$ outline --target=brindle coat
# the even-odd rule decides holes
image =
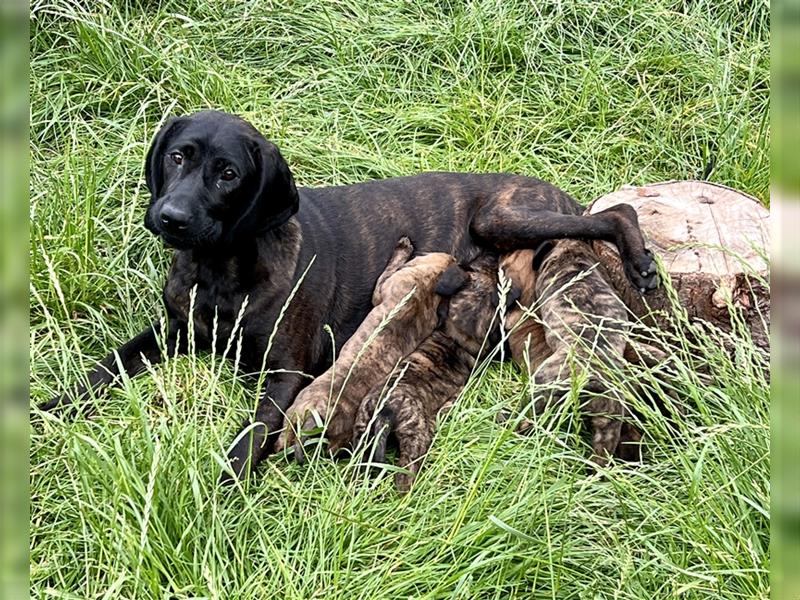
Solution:
[[[489,255],[473,260],[458,280],[449,282],[452,288],[439,291],[451,295],[443,322],[403,363],[405,368],[392,375],[386,383],[379,382],[364,399],[359,408],[353,432],[353,445],[364,449],[372,461],[384,462],[388,437],[393,434],[399,446],[398,464],[410,472],[395,474],[396,487],[402,494],[408,491],[432,442],[438,413],[450,407],[466,384],[482,349],[488,350],[499,342],[499,333],[486,339],[494,320],[498,302],[497,283],[497,257]]]
[[[168,320],[165,332],[157,322],[101,361],[79,388],[42,405],[43,409],[79,404],[102,386],[119,383],[119,366],[130,377],[144,370],[146,362],[157,363],[164,354],[158,340],[165,336],[168,352],[185,351],[188,322],[194,322],[196,348],[222,351],[246,297],[249,301],[241,321],[241,365],[255,373],[265,368],[271,372],[255,413],[256,427],[246,423],[229,455],[231,470],[225,477],[240,477],[271,451],[287,409],[308,380],[304,374],[318,376],[330,366],[333,357],[371,310],[371,293],[399,238],[408,236],[419,253],[446,252],[465,264],[482,251],[507,252],[556,238],[602,239],[615,243],[621,252],[627,276],[642,291],[656,287],[655,264],[645,246],[634,209],[624,204],[587,217],[572,197],[550,184],[533,178],[508,174],[431,173],[351,185],[322,188],[296,188],[290,169],[278,149],[243,119],[222,112],[208,111],[170,120],[156,136],[146,158],[145,176],[151,199],[144,225],[176,250],[164,294]],[[219,325],[214,349],[210,333],[215,317]],[[195,311],[190,314],[189,296],[195,290]],[[332,332],[333,341],[324,329],[326,323]],[[294,287],[298,290],[284,309]]]
[[[440,278],[447,269],[455,264],[454,257],[443,253],[431,253],[409,260],[413,250],[408,238],[403,238],[377,284],[373,296],[374,307],[343,347],[333,366],[302,390],[287,411],[283,430],[276,443],[275,450],[280,451],[294,445],[296,458],[302,461],[302,446],[298,432],[314,428],[316,415],[325,421],[329,450],[334,453],[350,443],[354,418],[361,400],[377,382],[385,380],[395,365],[433,331],[437,322],[437,310],[440,298],[435,289]]]
[[[504,271],[521,289],[520,305],[532,308],[538,318],[523,318],[523,309],[514,309],[505,323],[509,331],[509,343],[514,360],[527,367],[538,389],[546,390],[534,402],[534,413],[539,414],[555,399],[561,397],[569,385],[573,367],[589,370],[586,388],[590,395],[582,408],[589,417],[592,430],[593,461],[603,466],[612,455],[628,460],[638,460],[641,433],[635,426],[623,420],[631,414],[599,371],[619,369],[625,361],[639,362],[662,359],[664,354],[656,348],[633,345],[627,334],[628,311],[609,282],[608,275],[588,243],[576,240],[561,240],[541,248],[536,255],[530,250],[518,251],[504,257],[501,262]]]

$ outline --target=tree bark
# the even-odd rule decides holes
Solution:
[[[673,181],[634,187],[630,186],[603,196],[590,205],[588,212],[593,214],[618,203],[627,203],[635,208],[649,248],[660,258],[669,279],[656,290],[643,296],[631,286],[624,274],[618,253],[613,245],[603,242],[594,242],[595,251],[611,276],[613,285],[631,310],[646,323],[654,326],[669,327],[674,324],[672,305],[669,290],[674,289],[676,297],[690,321],[704,320],[729,333],[737,321],[746,325],[756,346],[769,350],[770,293],[769,284],[770,212],[756,198],[721,185],[698,181]]]

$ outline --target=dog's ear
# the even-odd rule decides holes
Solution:
[[[145,161],[145,176],[146,184],[151,195],[151,202],[155,200],[160,195],[163,184],[163,155],[170,141],[188,122],[188,117],[176,117],[169,120],[164,124],[156,135],[147,153]]]
[[[233,227],[239,233],[244,228],[253,233],[260,233],[274,228],[286,222],[299,209],[299,197],[291,171],[276,145],[266,140],[260,134],[255,138],[252,150],[256,171],[256,187],[248,208]]]
[[[451,265],[439,276],[434,292],[444,297],[450,297],[466,285],[469,280],[469,276],[467,272],[458,265]]]

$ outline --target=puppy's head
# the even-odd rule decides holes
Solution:
[[[488,253],[476,258],[464,267],[453,266],[444,274],[436,291],[441,295],[448,298],[446,315],[439,314],[440,324],[446,333],[461,344],[467,351],[476,356],[486,335],[491,333],[488,343],[488,348],[499,342],[499,332],[492,325],[499,300],[497,285],[498,260],[496,255]],[[505,300],[508,307],[519,297],[519,289],[512,288]]]
[[[251,125],[238,117],[218,111],[204,111],[190,116],[174,118],[164,125],[155,138],[146,158],[145,175],[151,198],[145,218],[145,226],[169,245],[181,249],[218,249],[246,241],[287,221],[298,210],[298,194],[291,174],[277,147],[268,141]]]

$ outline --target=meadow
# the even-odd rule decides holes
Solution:
[[[551,181],[584,203],[623,185],[698,177],[711,165],[710,179],[769,201],[769,4],[757,1],[511,0],[409,0],[179,1],[37,0],[30,5],[30,385],[32,406],[64,391],[103,355],[163,315],[160,292],[171,255],[141,224],[148,198],[142,175],[144,155],[155,132],[167,117],[210,107],[241,114],[279,145],[301,186],[335,185],[431,170],[518,172]],[[623,372],[620,379],[645,378],[654,389],[680,396],[688,408],[674,426],[646,408],[645,460],[641,466],[615,463],[599,474],[587,467],[588,445],[574,402],[536,422],[534,434],[522,437],[494,419],[498,412],[523,405],[531,392],[525,374],[507,362],[482,369],[440,428],[413,492],[398,497],[388,476],[371,482],[354,477],[350,463],[317,456],[302,467],[277,457],[265,462],[256,476],[236,488],[218,488],[217,480],[230,439],[257,401],[232,364],[201,353],[170,360],[96,399],[92,418],[72,420],[31,409],[30,474],[30,579],[34,598],[360,598],[767,598],[769,594],[769,358],[741,330],[731,336],[683,321],[675,311],[681,335],[640,330],[672,347],[677,367],[669,381],[652,372]]]

